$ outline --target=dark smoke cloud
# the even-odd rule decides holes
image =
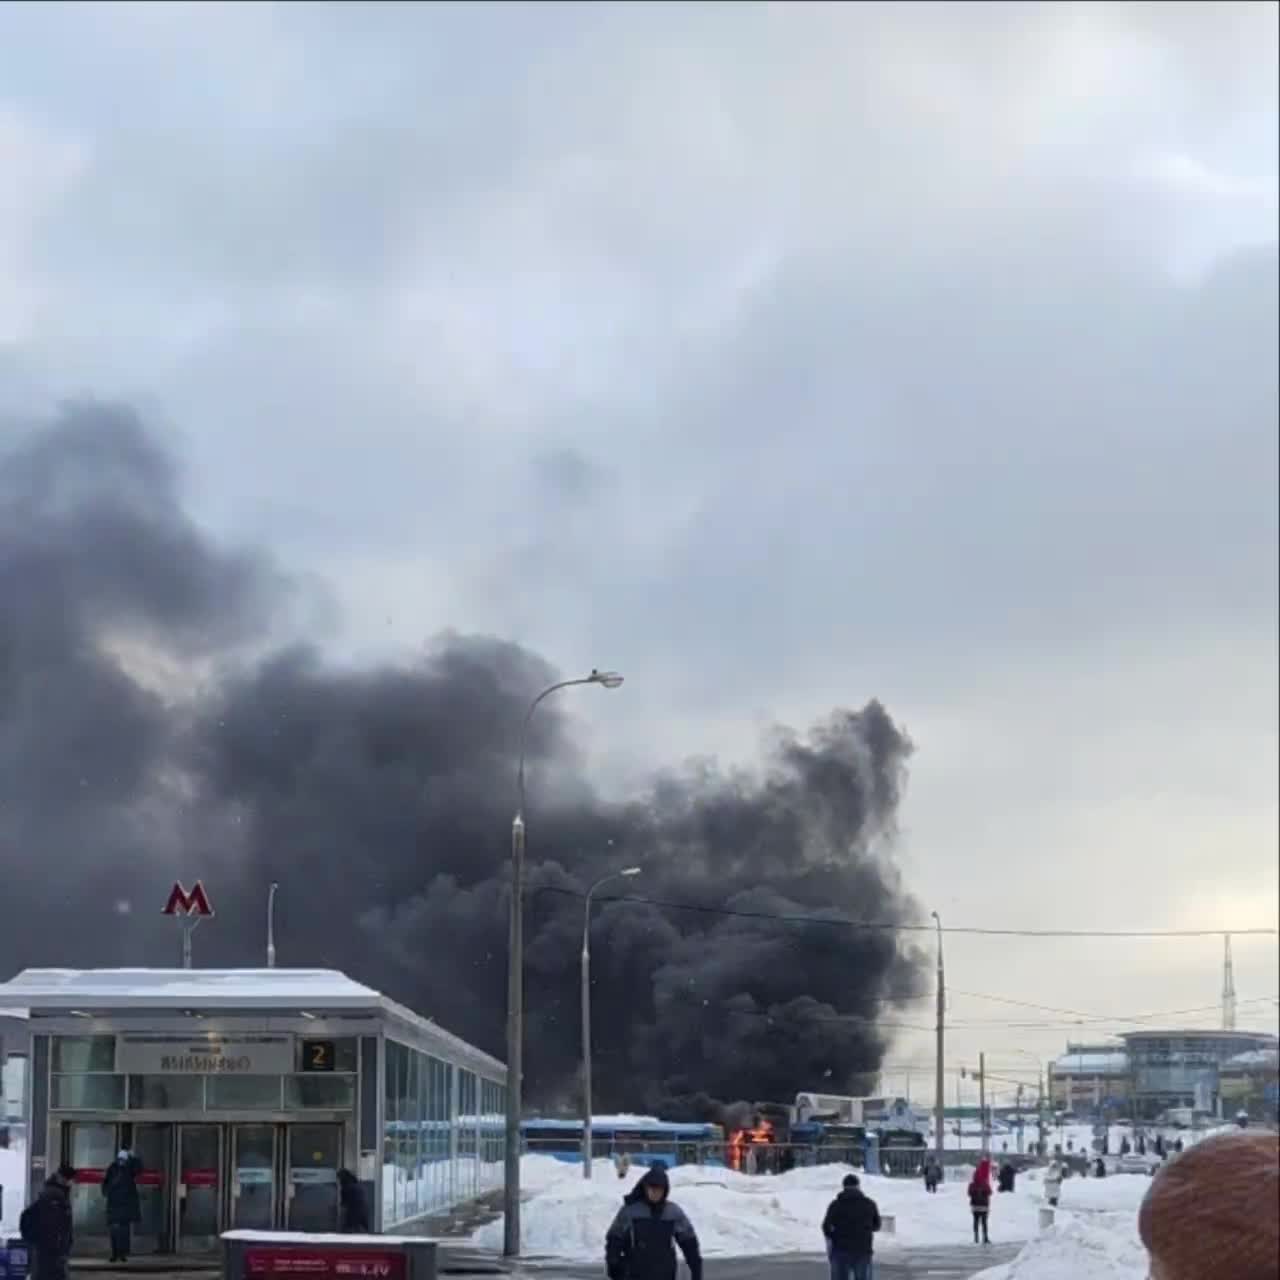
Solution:
[[[530,652],[492,639],[446,634],[412,665],[338,669],[311,646],[283,644],[299,589],[263,556],[226,552],[187,517],[172,463],[129,410],[87,404],[18,435],[0,456],[0,869],[5,887],[0,966],[173,964],[179,938],[158,910],[171,879],[204,876],[221,914],[195,938],[200,965],[260,964],[266,884],[281,880],[277,943],[285,963],[342,967],[502,1057],[508,849],[516,729],[530,697],[558,674]],[[598,1102],[705,1114],[714,1099],[784,1099],[803,1086],[845,1091],[878,1066],[888,1037],[876,1022],[919,985],[919,958],[888,933],[823,923],[845,915],[888,921],[920,916],[878,845],[892,830],[909,742],[877,702],[856,711],[838,710],[804,736],[778,730],[760,772],[725,771],[705,762],[658,776],[641,799],[610,805],[576,779],[576,752],[553,702],[538,713],[530,743],[528,963],[528,1089],[544,1107],[573,1097],[579,1054],[577,973],[584,888],[608,869],[641,862],[645,876],[622,887],[687,909],[601,896],[592,923]]]

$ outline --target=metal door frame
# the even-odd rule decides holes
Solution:
[[[260,1121],[233,1121],[224,1126],[227,1132],[223,1148],[223,1157],[226,1169],[224,1184],[224,1197],[226,1208],[224,1220],[233,1230],[236,1223],[236,1210],[240,1190],[238,1174],[239,1162],[240,1131],[245,1128],[264,1129],[270,1132],[272,1145],[270,1167],[272,1178],[271,1223],[266,1227],[252,1229],[277,1231],[282,1229],[279,1224],[283,1222],[284,1182],[283,1131],[285,1126],[272,1120],[265,1119]]]
[[[74,1131],[78,1128],[100,1127],[110,1129],[113,1135],[112,1142],[114,1149],[112,1156],[120,1149],[122,1124],[118,1120],[85,1117],[64,1119],[59,1121],[58,1147],[61,1163],[74,1164],[73,1153]],[[105,1220],[105,1205],[103,1211],[103,1231],[101,1235],[77,1232],[73,1248],[73,1254],[81,1252],[87,1246],[94,1250],[101,1250],[109,1247],[109,1235]],[[79,1184],[93,1186],[101,1196],[101,1184]],[[50,1167],[57,1168],[56,1164],[50,1160]]]
[[[218,1250],[217,1242],[228,1220],[225,1215],[226,1187],[225,1169],[226,1165],[227,1126],[215,1120],[176,1122],[172,1127],[171,1157],[172,1173],[170,1184],[172,1190],[170,1224],[172,1252],[174,1256],[206,1253]],[[187,1130],[212,1129],[216,1139],[216,1153],[214,1165],[218,1180],[215,1202],[215,1229],[213,1233],[214,1244],[211,1249],[189,1251],[183,1247],[185,1233],[182,1226],[183,1216],[182,1210],[187,1198],[187,1187],[184,1179],[182,1138]]]
[[[148,1235],[140,1238],[157,1241],[155,1248],[146,1250],[141,1256],[169,1256],[174,1250],[177,1194],[176,1143],[175,1134],[179,1126],[176,1122],[163,1120],[122,1121],[117,1127],[117,1137],[120,1144],[125,1143],[123,1129],[129,1128],[128,1146],[136,1155],[138,1129],[167,1130],[162,1148],[166,1152],[161,1190],[166,1199],[165,1212],[162,1219],[162,1233],[158,1238]],[[133,1236],[135,1247],[139,1236],[139,1224],[134,1224]],[[154,1165],[148,1165],[144,1160],[143,1175],[154,1171]]]
[[[340,1185],[337,1180],[337,1172],[343,1168],[347,1144],[345,1123],[326,1120],[299,1119],[280,1125],[279,1152],[283,1166],[283,1189],[284,1201],[280,1218],[281,1230],[289,1231],[294,1229],[290,1224],[295,1185],[292,1176],[292,1141],[296,1131],[303,1128],[333,1129],[337,1137],[337,1153],[334,1167],[335,1183],[335,1220],[331,1230],[338,1231],[341,1225],[341,1210]]]

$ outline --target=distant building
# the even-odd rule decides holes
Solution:
[[[1247,1055],[1275,1053],[1280,1042],[1274,1034],[1245,1031],[1170,1029],[1146,1029],[1123,1034],[1129,1064],[1135,1105],[1139,1119],[1153,1119],[1169,1109],[1187,1108],[1220,1115],[1230,1104],[1222,1089],[1224,1080],[1233,1088],[1237,1079],[1250,1075],[1247,1066],[1231,1063],[1245,1054],[1245,1062],[1260,1062]]]
[[[1110,1109],[1128,1111],[1131,1083],[1129,1061],[1123,1044],[1117,1042],[1089,1043],[1069,1043],[1066,1052],[1050,1063],[1048,1084],[1050,1103],[1055,1110],[1081,1115],[1095,1115]]]
[[[1222,1063],[1219,1072],[1220,1097],[1224,1116],[1232,1119],[1243,1112],[1250,1120],[1276,1123],[1280,1098],[1280,1053],[1276,1048],[1245,1050]]]
[[[1123,1034],[1119,1042],[1069,1043],[1066,1052],[1049,1063],[1049,1098],[1055,1110],[1089,1118],[1109,1113],[1152,1120],[1165,1111],[1188,1110],[1233,1117],[1242,1110],[1255,1119],[1275,1118],[1277,1107],[1277,1036],[1251,1031],[1145,1029]]]

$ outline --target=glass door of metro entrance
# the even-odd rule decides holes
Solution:
[[[293,1124],[286,1127],[286,1140],[288,1152],[288,1204],[287,1227],[289,1231],[332,1232],[338,1229],[339,1207],[337,1172],[342,1166],[342,1126],[334,1124]]]
[[[113,1123],[85,1122],[71,1122],[64,1127],[62,1160],[70,1163],[78,1172],[70,1194],[75,1248],[78,1253],[105,1253],[108,1247],[105,1201],[102,1191],[102,1182],[119,1149],[119,1128]]]
[[[137,1179],[139,1198],[140,1218],[133,1231],[133,1251],[137,1254],[166,1254],[172,1251],[173,1238],[171,1217],[173,1201],[172,1172],[174,1167],[172,1157],[173,1126],[169,1124],[140,1123],[123,1127],[128,1146],[141,1162],[142,1170]]]
[[[210,1124],[181,1125],[178,1130],[177,1233],[177,1251],[181,1253],[208,1253],[217,1251],[221,1227],[222,1199],[222,1126]]]
[[[281,1197],[279,1138],[277,1125],[256,1123],[231,1125],[231,1224],[237,1229],[273,1230],[280,1220],[278,1207]]]

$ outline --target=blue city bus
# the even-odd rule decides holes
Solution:
[[[864,1167],[867,1144],[866,1127],[829,1121],[809,1120],[791,1125],[790,1140],[797,1152],[798,1162],[804,1164],[845,1164],[860,1168]]]
[[[660,1161],[671,1167],[682,1164],[724,1165],[724,1133],[721,1127],[713,1124],[668,1122],[646,1118],[604,1117],[592,1123],[592,1146],[594,1159],[612,1159],[625,1155],[631,1164],[646,1165]],[[525,1153],[548,1155],[567,1163],[582,1163],[582,1120],[552,1119],[528,1119],[521,1123],[522,1143]]]

